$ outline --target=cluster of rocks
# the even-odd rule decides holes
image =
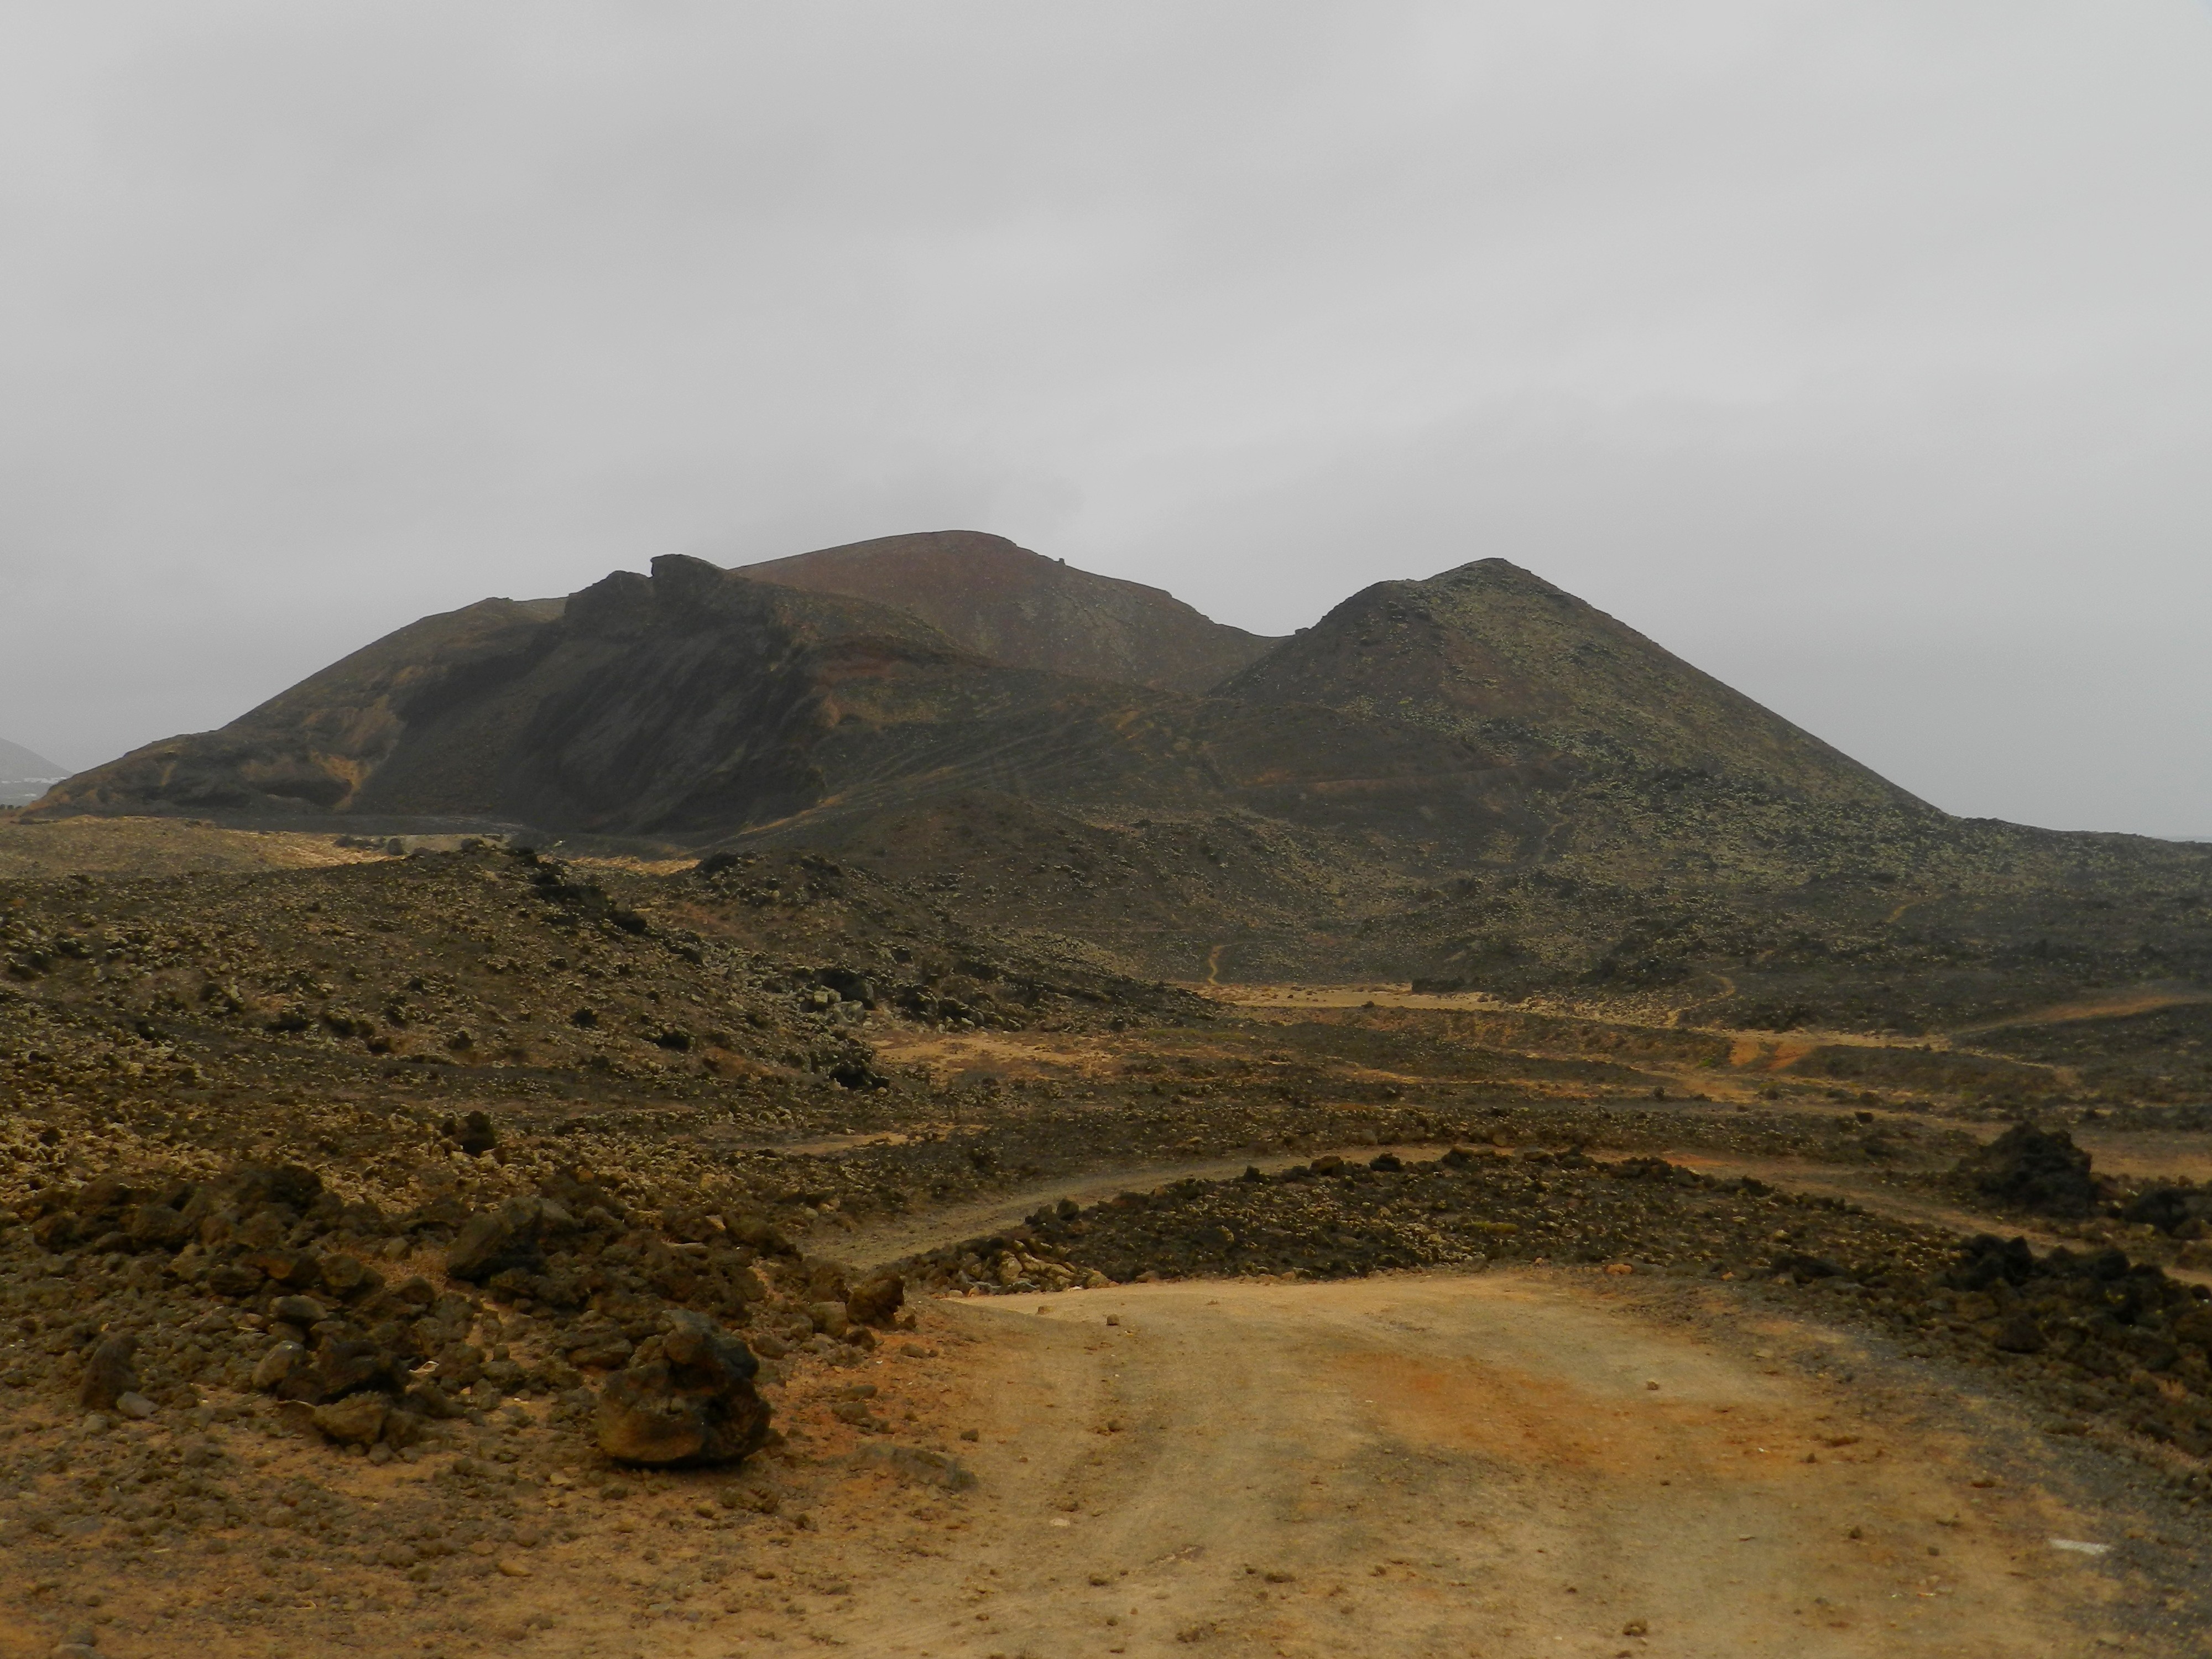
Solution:
[[[0,1351],[0,1382],[72,1388],[82,1410],[141,1416],[200,1404],[206,1389],[259,1393],[331,1443],[366,1449],[377,1462],[406,1455],[442,1423],[482,1419],[510,1396],[538,1394],[566,1420],[593,1423],[605,1452],[639,1464],[738,1460],[768,1442],[769,1411],[756,1390],[761,1354],[783,1359],[801,1344],[849,1362],[902,1318],[904,1284],[895,1273],[855,1280],[836,1263],[808,1260],[760,1216],[678,1204],[641,1214],[589,1176],[564,1172],[533,1193],[471,1213],[450,1198],[400,1217],[342,1199],[310,1168],[247,1165],[210,1181],[106,1178],[38,1194],[0,1238],[0,1311],[13,1315],[16,1338]],[[436,1278],[408,1268],[428,1255],[442,1256]]]
[[[2212,1188],[2202,1187],[2185,1176],[2136,1184],[2094,1171],[2092,1158],[2064,1129],[2021,1122],[1967,1156],[1939,1183],[1958,1196],[1988,1207],[2060,1223],[2060,1229],[2095,1237],[2118,1222],[2173,1242],[2172,1260],[2182,1267],[2212,1267]]]
[[[1819,1297],[1832,1315],[1875,1324],[1972,1363],[2003,1366],[2072,1421],[2094,1418],[2199,1459],[2212,1455],[2212,1294],[2116,1250],[2038,1255],[2021,1241],[1972,1240],[1875,1216],[1840,1200],[1782,1193],[1753,1178],[1718,1179],[1650,1157],[1603,1161],[1576,1151],[1455,1149],[1435,1161],[1325,1157],[1271,1176],[1250,1168],[1237,1180],[1184,1182],[1083,1207],[1068,1201],[1036,1212],[1019,1230],[931,1253],[906,1264],[909,1275],[977,1293],[1004,1293],[1113,1280],[1240,1274],[1334,1277],[1424,1267],[1480,1267],[1491,1262],[1604,1263],[1610,1270],[1751,1281]]]
[[[1970,1241],[1937,1285],[1958,1292],[1941,1311],[2003,1353],[2050,1357],[2095,1384],[2081,1395],[2094,1406],[2114,1390],[2126,1398],[2128,1426],[2200,1458],[2212,1457],[2212,1294],[2203,1286],[2174,1280],[2154,1265],[2133,1261],[2118,1249],[2078,1254],[2063,1247],[2039,1255],[2021,1239],[1982,1235]]]
[[[2212,1238],[2212,1188],[2182,1177],[2171,1182],[2146,1186],[2133,1196],[2122,1211],[2123,1218],[2131,1223],[2148,1225],[2168,1237],[2200,1244]]]
[[[1328,1154],[1270,1176],[1253,1167],[1234,1181],[1182,1180],[1151,1193],[1128,1192],[1089,1207],[1066,1203],[1033,1213],[1018,1239],[982,1240],[919,1258],[908,1270],[989,1290],[999,1274],[975,1273],[969,1258],[988,1265],[1014,1249],[1030,1258],[1055,1259],[1079,1281],[1091,1270],[1118,1282],[1142,1277],[1262,1273],[1328,1278],[1416,1267],[1480,1266],[1492,1261],[1622,1261],[1741,1278],[1773,1271],[1777,1259],[1852,1246],[1926,1268],[1939,1258],[1930,1239],[1837,1200],[1793,1197],[1752,1179],[1721,1181],[1647,1157],[1607,1163],[1574,1149],[1456,1147],[1435,1160],[1408,1161],[1388,1152],[1364,1162]]]
[[[908,1265],[908,1271],[925,1276],[933,1289],[964,1293],[1015,1294],[1107,1287],[1115,1282],[1098,1268],[1070,1261],[1066,1246],[1047,1237],[1063,1212],[1071,1219],[1081,1214],[1073,1200],[1062,1200],[1059,1210],[1041,1211],[1018,1236],[1000,1235],[981,1237],[920,1257]]]
[[[2094,1175],[2091,1158],[2063,1129],[2046,1129],[2022,1121],[1960,1160],[1952,1176],[1956,1185],[1986,1202],[2025,1213],[2064,1218],[2088,1217],[2114,1196],[2113,1189]]]

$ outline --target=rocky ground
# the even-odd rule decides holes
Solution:
[[[1085,1207],[1070,1202],[1035,1212],[1018,1232],[953,1244],[906,1265],[915,1278],[958,1291],[1007,1294],[1176,1277],[1338,1278],[1419,1267],[1481,1270],[1499,1262],[1600,1264],[1609,1275],[1650,1273],[1760,1285],[1802,1293],[1832,1319],[1872,1323],[1943,1348],[1951,1358],[2002,1370],[2012,1386],[2051,1407],[2054,1433],[2103,1432],[2135,1440],[2191,1505],[2212,1499],[2203,1461],[2212,1451],[2212,1291],[2111,1249],[2081,1255],[1908,1226],[1840,1200],[1780,1191],[1753,1178],[1721,1180],[1650,1158],[1610,1160],[1530,1146],[1515,1153],[1487,1147],[1414,1163],[1389,1152],[1363,1164],[1333,1155],[1268,1176],[1255,1168],[1231,1181],[1188,1181]]]
[[[680,1547],[803,1537],[822,1464],[858,1441],[883,1446],[892,1483],[952,1490],[964,1480],[943,1424],[920,1422],[906,1394],[908,1374],[936,1359],[893,1277],[853,1280],[833,1262],[805,1257],[761,1217],[688,1194],[647,1194],[558,1173],[489,1207],[443,1198],[406,1215],[342,1199],[304,1165],[248,1166],[210,1181],[50,1186],[0,1237],[0,1407],[5,1410],[7,1605],[23,1610],[0,1643],[30,1639],[112,1652],[240,1642],[290,1626],[304,1601],[320,1613],[319,1640],[374,1650],[400,1614],[421,1629],[524,1636],[579,1620],[529,1607],[541,1553],[646,1524],[645,1561]],[[714,1593],[728,1565],[674,1595],[717,1593],[717,1607],[762,1607],[772,1570]]]
[[[1149,1360],[1163,1413],[1196,1409],[1183,1365],[1224,1363],[1182,1284],[1258,1297],[1268,1341],[1292,1342],[1289,1297],[1337,1279],[1380,1309],[1410,1273],[1483,1321],[1486,1283],[1692,1310],[1699,1330],[1763,1319],[1856,1347],[1895,1387],[1966,1388],[2051,1457],[2038,1500],[2125,1512],[2160,1545],[2061,1621],[2172,1650],[2175,1585],[2204,1547],[2212,1414],[2205,1276],[2212,1127],[2186,1106],[2118,1101],[2052,1060],[1844,1031],[1808,1040],[1644,1018],[1639,1006],[1233,1006],[964,923],[931,890],[793,851],[671,870],[460,845],[275,869],[0,882],[0,1654],[363,1651],[730,1652],[733,1644],[901,1645],[886,1595],[931,1606],[932,1653],[1178,1650],[1174,1637],[1305,1652],[1334,1614],[1285,1587],[1277,1636],[1254,1621],[1269,1589],[1159,1589],[1179,1624],[1133,1608],[1069,1623],[1080,1560],[1033,1578],[1026,1626],[950,1610],[1030,1549],[1008,1501],[1052,1508],[1050,1418],[1006,1419],[1021,1364],[1100,1366],[1115,1349],[1011,1334],[1009,1310],[1117,1306],[1184,1333]],[[1109,1585],[1165,1572],[1133,1534],[1097,1556]],[[1601,1632],[1522,1606],[1513,1626],[1595,1642]],[[1405,1625],[1391,1651],[1430,1652],[1449,1622]],[[1262,1523],[1223,1513],[1217,1551]],[[1337,1407],[1301,1394],[1302,1436]],[[1885,1628],[1856,1615],[1844,1653]],[[1990,1602],[1991,1632],[2032,1612]]]

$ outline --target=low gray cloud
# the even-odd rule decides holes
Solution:
[[[1298,625],[1363,583],[1502,553],[1577,591],[1948,808],[2057,824],[2212,836],[2212,765],[2200,736],[2212,665],[2198,641],[2212,595],[2212,13],[2185,0],[2012,0],[1437,4],[412,4],[18,7],[0,34],[0,734],[74,764],[228,718],[376,633],[487,593],[555,592],[678,549],[734,562],[911,527],[994,528],[1079,563],[1170,586],[1221,618],[1271,632]]]

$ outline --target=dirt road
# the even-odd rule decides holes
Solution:
[[[45,1522],[84,1538],[68,1570],[0,1601],[0,1659],[41,1659],[82,1620],[111,1659],[191,1649],[217,1659],[277,1652],[547,1655],[547,1659],[784,1659],[827,1648],[914,1659],[1204,1653],[1283,1659],[1774,1655],[1802,1659],[2198,1653],[2212,1607],[2195,1531],[2169,1538],[2081,1442],[2047,1437],[2034,1411],[1720,1285],[1569,1267],[1400,1275],[1324,1284],[1243,1279],[921,1304],[919,1329],[842,1368],[803,1358],[771,1395],[792,1444],[766,1473],[786,1498],[774,1516],[730,1505],[718,1470],[625,1477],[588,1461],[560,1462],[530,1415],[501,1434],[541,1480],[446,1539],[471,1565],[424,1582],[338,1549],[386,1547],[375,1517],[444,1490],[446,1457],[380,1468],[239,1425],[212,1435],[236,1460],[237,1499],[332,1485],[359,1500],[351,1532],[257,1534],[230,1521],[226,1543],[138,1551],[90,1516],[58,1509]],[[1239,1160],[1099,1174],[847,1236],[844,1255],[866,1265],[1003,1224],[1041,1201],[1239,1169]],[[948,1492],[899,1447],[957,1454],[975,1483]],[[1812,1185],[1847,1172],[1774,1168],[1773,1177]],[[40,1455],[67,1455],[64,1423],[40,1432]],[[159,1421],[121,1431],[161,1450]]]
[[[0,1600],[0,1656],[42,1659],[81,1621],[103,1656],[501,1652],[568,1659],[713,1659],[843,1651],[917,1659],[1203,1653],[1300,1659],[1653,1656],[2010,1659],[2100,1653],[2186,1654],[2204,1619],[2202,1564],[2121,1503],[2083,1496],[2082,1447],[2046,1440],[2021,1408],[1961,1394],[1820,1327],[1754,1312],[1719,1289],[1572,1268],[1316,1283],[1199,1281],[923,1304],[919,1329],[856,1368],[812,1372],[773,1394],[792,1449],[770,1477],[790,1489],[781,1515],[761,1517],[714,1501],[732,1477],[712,1470],[624,1478],[580,1465],[493,1510],[446,1504],[455,1522],[514,1524],[448,1537],[473,1572],[445,1570],[420,1592],[387,1565],[348,1565],[331,1554],[442,1486],[439,1469],[334,1459],[320,1446],[216,1431],[263,1498],[330,1484],[362,1500],[344,1535],[230,1529],[229,1544],[138,1554],[125,1540],[88,1529],[66,1571]],[[955,1452],[975,1482],[948,1492],[890,1448]],[[860,1387],[878,1422],[860,1428],[838,1412]]]
[[[1995,1420],[1965,1428],[1942,1403],[1866,1381],[1867,1359],[1842,1339],[1802,1326],[1719,1332],[1684,1298],[1665,1308],[1608,1289],[1602,1275],[1536,1273],[1390,1278],[1331,1285],[1185,1283],[951,1304],[941,1316],[986,1339],[948,1381],[981,1431],[963,1526],[905,1556],[860,1536],[880,1500],[859,1490],[817,1511],[835,1537],[849,1527],[854,1594],[804,1638],[890,1656],[1228,1653],[1278,1655],[2014,1656],[2089,1653],[2128,1595],[2112,1558],[2053,1547],[2052,1537],[2128,1547],[2108,1517],[2074,1514],[2019,1474],[2033,1434]]]

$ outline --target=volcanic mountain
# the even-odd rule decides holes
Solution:
[[[981,923],[1153,976],[1422,976],[1525,988],[1572,983],[1740,1003],[1784,1024],[1832,1000],[1840,975],[1912,1021],[1934,1002],[1986,1010],[1995,985],[2098,983],[2212,979],[2192,893],[2212,889],[2212,850],[1951,819],[1583,602],[1501,559],[1367,588],[1297,636],[1272,643],[1215,625],[1163,593],[1076,572],[995,538],[951,532],[868,543],[728,572],[688,556],[610,576],[565,600],[489,600],[399,629],[216,732],[155,744],[57,787],[40,812],[157,813],[398,830],[473,826],[671,852],[781,847],[846,856],[949,896]]]
[[[1108,814],[1243,807],[1322,824],[1449,811],[1467,826],[1512,822],[1531,767],[1499,766],[1458,737],[1411,726],[1386,727],[1313,704],[1284,709],[1006,664],[976,655],[908,611],[754,580],[689,557],[656,559],[651,578],[620,572],[562,602],[491,600],[412,625],[339,662],[218,732],[156,744],[73,781],[48,804],[63,810],[471,818],[604,836],[658,836],[698,845],[810,812],[871,811],[951,793],[981,792]]]
[[[872,811],[975,790],[1110,816],[1240,806],[1288,819],[1461,845],[1503,830],[1514,842],[1550,833],[1540,798],[1598,775],[1723,777],[1766,799],[1917,806],[1862,768],[1570,595],[1498,559],[1364,591],[1299,636],[1273,642],[1216,624],[1158,591],[1079,573],[993,536],[945,532],[856,544],[728,571],[681,556],[656,559],[652,577],[619,572],[567,600],[488,601],[410,625],[325,670],[218,732],[159,743],[72,781],[49,804],[58,809],[485,818],[556,831],[670,837],[697,844],[810,813]]]

